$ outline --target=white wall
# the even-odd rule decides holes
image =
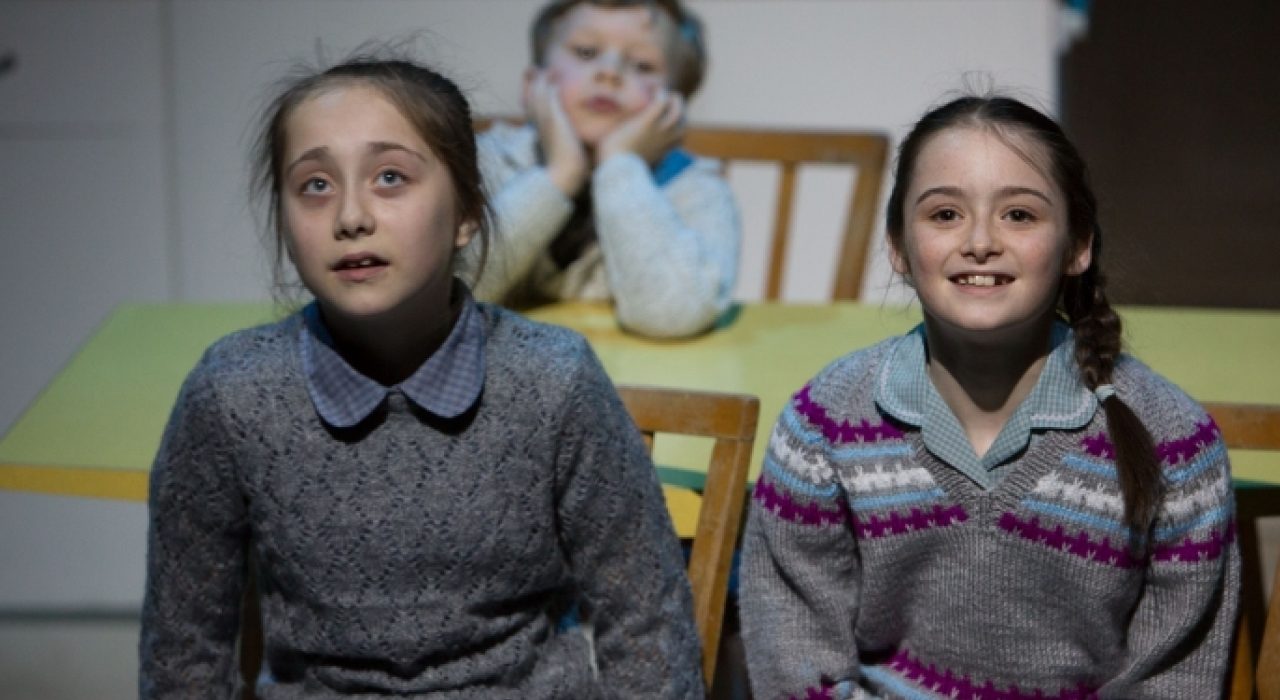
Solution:
[[[527,60],[527,24],[542,0],[7,0],[0,4],[0,52],[16,50],[20,64],[0,81],[0,190],[5,274],[0,276],[0,326],[5,329],[0,377],[0,429],[6,429],[115,304],[128,300],[217,300],[266,298],[266,257],[245,203],[246,161],[252,122],[268,86],[298,60],[315,59],[318,44],[334,59],[366,39],[404,37],[420,29],[423,56],[467,88],[478,112],[515,114],[520,73]],[[944,91],[961,87],[965,71],[984,71],[1050,106],[1056,93],[1057,0],[692,0],[708,26],[711,67],[706,86],[692,106],[692,121],[736,125],[878,129],[897,137]],[[0,605],[120,605],[140,600],[144,506],[4,493],[0,507],[24,526],[0,530],[0,562],[14,562],[0,579]],[[838,215],[831,204],[843,197],[851,174],[819,171],[803,174],[798,227],[813,239],[797,242],[785,294],[792,299],[822,299],[829,285]],[[748,215],[740,296],[753,299],[761,289],[766,212],[756,206],[769,176],[751,171],[735,181]],[[877,255],[863,295],[873,301],[884,299],[888,270]],[[70,542],[91,542],[117,556],[71,556]]]

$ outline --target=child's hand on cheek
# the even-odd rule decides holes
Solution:
[[[524,95],[524,106],[526,114],[537,130],[549,177],[556,186],[570,198],[574,198],[584,185],[589,172],[589,163],[586,150],[574,130],[563,107],[558,89],[546,71],[539,70],[530,78],[526,80]]]
[[[634,116],[620,124],[600,142],[596,155],[596,163],[603,162],[616,153],[629,152],[637,154],[647,162],[652,164],[680,142],[684,132],[684,102],[681,95],[661,89],[650,104]]]

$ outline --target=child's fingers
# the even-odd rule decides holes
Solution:
[[[684,101],[682,96],[678,93],[671,94],[659,125],[665,130],[671,130],[683,127],[684,117]]]

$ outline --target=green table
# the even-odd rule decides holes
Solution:
[[[273,308],[264,304],[138,304],[119,307],[0,441],[0,488],[92,497],[145,500],[148,470],[180,383],[206,346],[226,332],[273,319]],[[649,341],[620,332],[605,304],[559,303],[530,314],[536,319],[573,327],[586,335],[615,382],[751,393],[761,398],[761,417],[753,461],[756,474],[772,423],[789,396],[826,363],[841,354],[912,327],[919,317],[914,310],[844,302],[823,305],[749,304],[739,307],[721,328],[689,341]],[[1200,400],[1280,404],[1280,376],[1274,360],[1280,347],[1280,312],[1162,308],[1125,308],[1126,338],[1133,352]],[[663,473],[670,483],[701,470],[711,446],[691,438],[658,441],[655,461],[678,468]],[[1274,455],[1239,453],[1232,456],[1236,479],[1280,484],[1280,459]]]

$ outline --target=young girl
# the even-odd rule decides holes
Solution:
[[[735,200],[715,161],[695,158],[678,147],[684,128],[684,101],[694,93],[702,77],[705,56],[700,22],[677,0],[548,0],[533,21],[533,65],[526,70],[524,102],[530,123],[519,127],[497,123],[479,139],[481,165],[494,199],[503,245],[476,291],[479,297],[521,307],[563,299],[613,300],[619,324],[634,333],[656,337],[688,336],[707,330],[729,306],[737,272],[740,231]]]
[[[902,144],[887,219],[893,266],[917,291],[925,322],[911,332],[837,359],[796,395],[777,423],[757,486],[744,546],[742,614],[751,681],[758,698],[963,698],[967,699],[1208,698],[1220,695],[1237,606],[1239,566],[1227,456],[1214,423],[1192,399],[1120,349],[1120,321],[1106,300],[1100,262],[1102,235],[1082,159],[1053,120],[1012,99],[967,97],[926,113]]]
[[[595,357],[582,337],[475,301],[451,272],[456,252],[473,237],[486,235],[486,216],[468,104],[452,82],[412,63],[361,58],[293,82],[270,106],[257,155],[257,175],[279,240],[315,301],[281,322],[232,334],[213,345],[188,377],[170,419],[151,477],[148,577],[140,651],[142,698],[232,697],[238,690],[236,647],[241,598],[251,560],[261,597],[266,667],[258,697],[567,698],[700,697],[699,651],[681,555],[644,445]],[[575,605],[594,630],[594,638],[557,624]]]

